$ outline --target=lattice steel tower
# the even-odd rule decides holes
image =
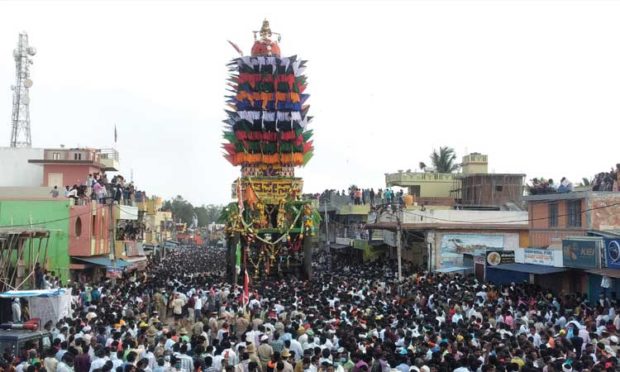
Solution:
[[[33,62],[31,57],[36,54],[36,49],[28,45],[28,36],[26,32],[21,32],[19,36],[18,46],[13,52],[16,65],[16,84],[10,88],[13,90],[13,105],[12,116],[11,147],[31,147],[31,135],[29,109],[30,98],[29,97],[29,89],[33,83],[30,77],[29,67]]]

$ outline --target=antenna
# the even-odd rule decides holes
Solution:
[[[13,90],[12,126],[10,147],[31,147],[31,135],[29,109],[30,98],[29,97],[29,90],[32,86],[33,82],[30,78],[29,66],[33,63],[32,58],[36,53],[36,48],[29,46],[27,33],[25,31],[19,34],[18,46],[13,52],[16,65],[16,84],[10,88]]]

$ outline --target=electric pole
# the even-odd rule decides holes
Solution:
[[[396,245],[397,253],[398,277],[398,281],[402,281],[402,259],[401,257],[402,255],[401,250],[402,252],[401,232],[402,228],[400,218],[397,214],[396,219],[397,217]]]

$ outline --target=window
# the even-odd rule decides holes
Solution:
[[[75,223],[75,233],[76,237],[80,237],[82,232],[82,222],[80,217],[78,216]]]
[[[495,187],[495,191],[500,192],[504,191],[503,190],[503,185],[496,185]]]
[[[567,201],[568,227],[581,227],[582,223],[581,218],[582,211],[581,210],[581,200],[576,200],[572,201]]]
[[[548,217],[549,227],[557,227],[558,225],[558,204],[556,203],[552,203],[548,204]]]
[[[52,159],[55,160],[60,160],[60,153],[58,152],[53,152],[52,155]]]
[[[80,153],[74,153],[74,160],[82,160],[82,154]]]

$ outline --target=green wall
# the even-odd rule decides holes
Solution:
[[[0,227],[8,227],[16,225],[27,225],[33,223],[32,228],[42,228],[50,230],[50,236],[48,244],[47,259],[47,269],[54,272],[59,275],[65,284],[70,277],[69,272],[70,258],[68,253],[69,241],[69,228],[70,204],[68,199],[60,200],[30,200],[26,201],[14,200],[0,201]],[[42,247],[46,246],[43,241]],[[25,228],[29,226],[19,226]],[[38,242],[34,247],[38,247]]]

